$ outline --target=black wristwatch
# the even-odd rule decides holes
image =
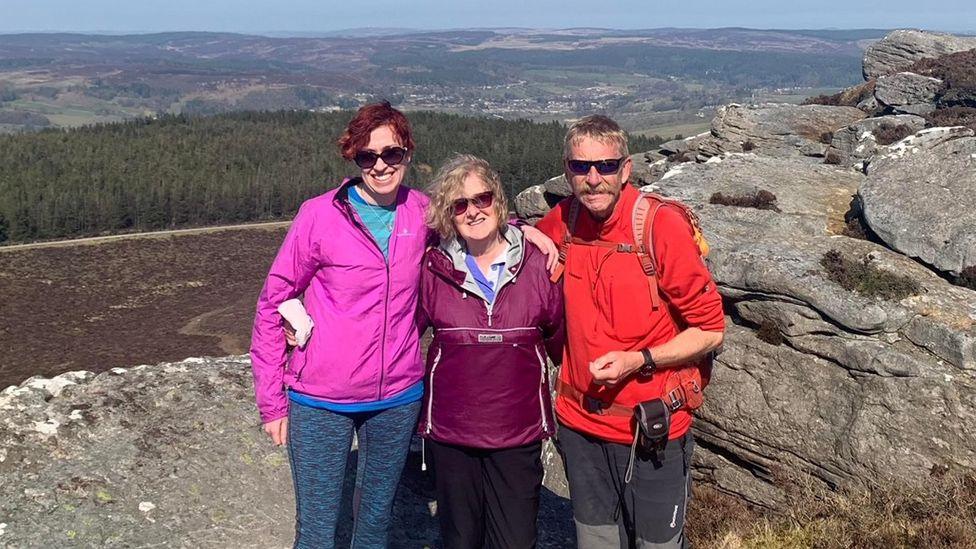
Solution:
[[[657,366],[649,349],[645,348],[640,351],[644,360],[642,366],[637,371],[638,375],[642,376],[649,377],[656,371]]]

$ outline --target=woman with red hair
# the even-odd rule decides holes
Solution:
[[[352,547],[385,547],[394,496],[421,406],[424,373],[415,318],[422,261],[425,250],[436,238],[424,222],[428,199],[420,192],[402,185],[415,147],[409,123],[403,114],[385,102],[363,106],[349,123],[338,142],[342,156],[358,165],[360,175],[345,179],[338,188],[303,203],[273,263],[258,302],[252,337],[251,355],[257,401],[264,428],[276,445],[288,443],[297,506],[295,547],[333,548],[347,458],[355,430],[359,456]],[[301,298],[315,334],[289,354],[282,312],[295,298]],[[545,249],[553,263],[556,247],[536,229],[526,228],[526,239]]]

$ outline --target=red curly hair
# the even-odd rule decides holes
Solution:
[[[338,141],[341,155],[345,160],[352,160],[356,153],[361,150],[368,144],[371,132],[379,127],[390,126],[397,138],[399,144],[410,151],[414,151],[414,144],[410,125],[404,114],[391,106],[387,100],[379,103],[367,104],[359,109],[354,117],[348,124]]]

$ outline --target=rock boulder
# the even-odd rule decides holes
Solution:
[[[858,193],[862,204],[866,222],[885,243],[902,253],[918,259],[940,271],[959,275],[963,269],[976,264],[976,138],[970,129],[931,128],[920,132],[880,152],[868,167],[868,176]]]
[[[720,108],[712,122],[711,135],[700,143],[698,153],[705,158],[720,155],[727,152],[754,152],[761,155],[787,158],[807,156],[813,150],[822,152],[822,146],[830,133],[865,118],[865,112],[853,107],[835,107],[819,105],[799,105],[777,104],[750,105],[746,106],[733,104]]]
[[[875,97],[882,105],[889,107],[896,112],[919,115],[928,113],[936,109],[935,103],[938,94],[943,88],[944,84],[942,80],[909,72],[901,72],[879,77],[876,84]]]
[[[955,287],[912,260],[871,242],[841,236],[844,214],[863,177],[856,172],[784,159],[732,154],[710,163],[681,165],[656,182],[659,191],[695,206],[712,249],[709,264],[729,307],[728,331],[697,426],[701,449],[696,460],[696,475],[721,489],[762,505],[777,506],[782,499],[775,480],[779,476],[809,475],[831,486],[870,481],[881,476],[908,479],[925,477],[934,466],[962,469],[976,466],[976,439],[965,426],[976,417],[976,292]],[[920,289],[901,299],[884,299],[845,289],[833,279],[819,260],[831,249],[889,275],[907,276]],[[765,189],[776,195],[778,211],[709,204],[712,193],[744,194]],[[757,337],[759,326],[780,335],[774,344]]]
[[[898,30],[892,32],[866,50],[863,62],[863,73],[865,80],[897,72],[924,58],[936,58],[948,54],[976,48],[976,37],[963,37],[947,34],[915,30]]]

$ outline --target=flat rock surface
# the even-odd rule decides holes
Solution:
[[[263,432],[254,405],[249,361],[245,356],[219,359],[191,359],[181,362],[114,370],[100,374],[73,372],[49,379],[33,378],[0,394],[0,546],[13,548],[28,547],[291,547],[294,524],[292,482],[286,449],[274,447]],[[438,537],[432,479],[420,470],[419,453],[410,454],[394,506],[391,547],[415,548],[436,545]],[[575,544],[569,501],[544,488],[540,518],[540,547],[566,547]],[[356,452],[349,461],[344,509],[338,536],[340,546],[348,546],[351,522],[349,507]]]

